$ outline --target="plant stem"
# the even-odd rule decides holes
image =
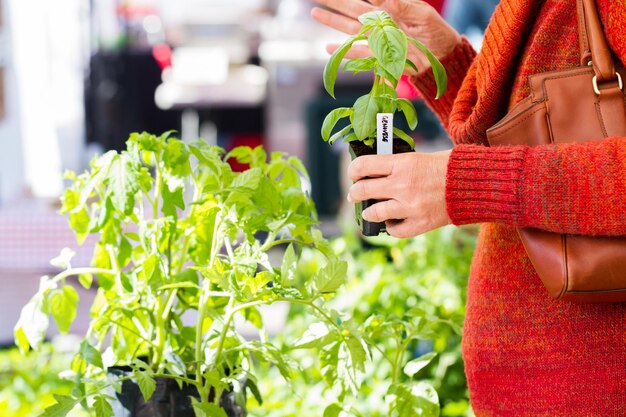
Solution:
[[[53,279],[52,277],[51,283],[56,283],[74,275],[89,274],[117,275],[118,271],[111,270],[99,268],[72,268],[57,274]]]

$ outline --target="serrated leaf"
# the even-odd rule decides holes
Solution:
[[[126,215],[131,214],[133,209],[136,196],[139,190],[138,172],[126,154],[116,155],[113,160],[107,177],[109,182],[109,190],[112,202],[116,210]]]
[[[100,352],[91,345],[87,340],[82,340],[80,347],[79,354],[85,361],[88,364],[104,369],[103,361]]]
[[[441,63],[428,49],[424,44],[417,40],[412,38],[408,38],[408,41],[415,45],[419,49],[424,53],[428,60],[431,65],[437,87],[437,94],[436,99],[440,98],[445,92],[447,88],[448,81],[447,76],[445,69]]]
[[[439,399],[436,391],[430,383],[422,382],[407,384],[397,384],[390,386],[387,395],[391,397],[392,401],[392,416],[396,417],[413,416],[413,415],[438,417],[440,413]]]
[[[72,397],[53,394],[54,398],[57,402],[57,403],[45,409],[43,414],[39,417],[67,417],[71,410],[77,405],[79,401]]]
[[[296,277],[296,273],[297,259],[293,245],[294,244],[290,244],[285,251],[281,267],[281,286],[285,288],[292,287],[295,283]]]
[[[67,285],[59,290],[55,290],[50,293],[48,301],[50,306],[50,311],[59,330],[62,334],[66,334],[69,330],[76,316],[77,309],[79,298],[78,294],[72,286]]]
[[[347,274],[347,262],[334,260],[330,262],[315,275],[314,279],[315,287],[319,293],[331,293],[336,291],[345,282]]]
[[[352,108],[338,108],[331,111],[325,118],[322,125],[321,134],[323,140],[328,141],[334,128],[339,120],[350,116],[352,112]]]
[[[95,411],[97,417],[113,417],[113,411],[111,406],[108,402],[103,396],[100,395],[95,397],[93,407]]]
[[[312,323],[305,332],[293,345],[295,349],[299,349],[320,348],[336,340],[336,334],[331,332],[327,325],[324,323]]]
[[[329,95],[331,95],[334,99],[335,95],[334,92],[335,84],[340,65],[343,59],[354,43],[358,41],[367,39],[362,35],[350,37],[332,54],[325,66],[323,78],[324,86]]]
[[[136,371],[134,374],[135,379],[136,379],[142,394],[145,402],[148,402],[152,396],[156,388],[156,382],[150,373],[146,372]]]
[[[44,310],[44,301],[42,293],[38,293],[23,307],[19,319],[14,328],[14,334],[19,347],[23,348],[25,339],[34,349],[38,349],[45,338],[46,332],[49,326],[49,320],[48,316]],[[23,349],[25,352],[27,349]]]
[[[196,417],[228,417],[224,409],[214,404],[210,403],[204,403],[194,402],[193,406]]]
[[[412,360],[406,364],[403,371],[407,376],[411,378],[430,363],[438,354],[435,352],[431,352],[418,358]]]

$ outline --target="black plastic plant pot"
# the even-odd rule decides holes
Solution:
[[[121,393],[112,392],[108,393],[116,399],[111,402],[114,417],[195,417],[191,399],[193,397],[199,400],[197,389],[193,385],[184,384],[180,387],[174,379],[160,377],[156,379],[156,388],[152,397],[146,403],[137,383],[131,380],[123,380]],[[245,408],[235,402],[235,392],[229,391],[223,393],[219,403],[229,417],[245,417],[247,413]],[[122,377],[131,375],[126,368],[108,368],[108,373],[113,377]]]
[[[363,235],[371,237],[386,233],[386,226],[384,222],[378,223],[365,221],[362,217],[362,211],[381,201],[372,199],[371,199],[355,204],[356,213],[355,214],[356,221]],[[350,154],[353,160],[357,157],[365,155],[377,155],[376,143],[375,142],[372,148],[358,141],[354,141],[350,143]],[[411,152],[415,152],[408,143],[398,138],[394,138],[393,147],[393,154],[397,154]]]

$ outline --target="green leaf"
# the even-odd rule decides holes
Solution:
[[[431,352],[418,358],[412,360],[406,364],[404,368],[404,372],[407,376],[411,378],[427,365],[437,356],[437,352]]]
[[[395,128],[393,129],[394,135],[408,143],[412,149],[416,148],[415,147],[415,143],[413,138],[400,129],[399,128]]]
[[[23,307],[19,319],[14,328],[14,334],[18,345],[25,353],[24,343],[25,339],[34,349],[38,349],[44,340],[49,324],[48,314],[44,310],[44,296],[39,292]]]
[[[153,394],[156,388],[156,382],[152,376],[151,373],[147,372],[136,371],[134,374],[135,379],[136,379],[140,389],[145,401],[149,401]]]
[[[330,262],[315,275],[314,279],[315,287],[319,293],[330,293],[334,292],[345,283],[347,272],[347,263],[343,261],[338,261],[334,260]]]
[[[424,53],[431,65],[437,87],[437,94],[436,99],[440,98],[445,92],[447,88],[447,82],[448,84],[447,75],[445,69],[441,63],[428,49],[424,44],[417,40],[412,38],[408,38],[408,41],[412,43],[419,49]]]
[[[380,112],[379,103],[374,96],[369,95],[365,95],[358,98],[355,103],[354,108],[353,122],[352,124],[356,135],[359,140],[364,140],[374,133],[376,129],[376,114]]]
[[[79,298],[78,294],[72,286],[66,285],[60,290],[55,290],[50,293],[49,298],[50,311],[59,330],[62,334],[66,334],[70,329],[76,315]]]
[[[322,138],[324,141],[328,141],[333,130],[338,121],[345,117],[349,117],[352,112],[352,108],[337,108],[330,112],[324,119],[321,132]]]
[[[86,274],[81,274],[78,276],[78,280],[82,287],[86,289],[90,289],[93,282],[93,276],[92,274],[84,273]]]
[[[358,17],[359,22],[360,22],[365,26],[374,26],[379,25],[383,26],[386,25],[390,25],[395,26],[395,23],[387,12],[380,10],[376,10],[371,12],[365,13]]]
[[[338,403],[333,403],[326,407],[324,411],[323,417],[338,417],[342,413],[343,409]]]
[[[93,406],[97,417],[113,417],[114,415],[111,405],[107,401],[104,396],[98,394],[95,399]]]
[[[294,349],[298,349],[321,348],[336,340],[336,334],[332,333],[327,325],[320,322],[311,324],[305,332],[293,345]]]
[[[392,416],[395,417],[414,416],[413,415],[438,417],[440,413],[439,399],[436,391],[429,383],[423,382],[407,384],[397,384],[390,386],[387,395],[392,399]]]
[[[168,185],[163,182],[161,186],[161,191],[162,203],[161,212],[166,216],[170,216],[177,217],[177,208],[185,210],[184,191],[183,187],[179,187],[171,191]]]
[[[214,404],[210,403],[200,403],[195,400],[193,406],[196,417],[228,417],[224,409]]]
[[[415,71],[416,73],[420,71],[419,70],[415,63],[408,59],[407,58],[405,68],[409,68]]]
[[[263,173],[260,168],[252,168],[241,173],[237,175],[232,184],[232,188],[242,188],[254,190],[258,187]]]
[[[373,29],[369,37],[369,44],[370,48],[381,65],[389,74],[395,80],[399,80],[404,71],[408,50],[407,37],[401,30],[396,27],[390,26],[378,27]]]
[[[352,130],[352,126],[349,125],[344,128],[338,132],[337,132],[330,138],[328,142],[332,145],[336,140],[349,134]]]
[[[325,65],[323,78],[325,90],[334,98],[335,97],[334,92],[335,84],[340,65],[343,59],[354,43],[358,41],[367,39],[364,35],[359,35],[347,39],[345,43],[338,48],[331,56],[329,60]]]
[[[402,98],[395,101],[397,106],[404,114],[410,129],[415,129],[418,123],[416,110],[412,102],[406,99]]]
[[[360,140],[358,138],[354,132],[352,132],[342,138],[342,142],[347,143]]]
[[[79,400],[72,397],[68,396],[53,394],[54,398],[57,402],[57,403],[45,409],[44,413],[39,417],[66,417],[74,407],[78,404]]]
[[[344,67],[344,71],[348,72],[352,72],[355,74],[362,72],[371,71],[376,67],[377,61],[375,57],[369,57],[365,58],[360,58],[354,59],[347,61]]]
[[[77,241],[80,244],[82,244],[88,235],[90,228],[90,218],[87,210],[88,209],[84,208],[78,211],[70,213],[68,217],[69,222],[70,226],[74,231],[76,235]]]
[[[112,202],[116,210],[126,215],[130,215],[133,209],[136,196],[139,190],[138,172],[126,154],[115,155],[108,174],[109,188]]]
[[[87,340],[83,340],[80,346],[79,355],[84,359],[86,363],[97,367],[103,369],[104,367],[101,355],[99,351],[90,344]]]

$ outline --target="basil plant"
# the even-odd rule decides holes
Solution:
[[[418,68],[408,57],[409,44],[413,45],[423,52],[431,64],[438,90],[437,99],[443,94],[447,87],[447,77],[443,66],[424,44],[406,35],[385,11],[373,11],[359,17],[362,27],[358,34],[349,38],[334,52],[325,66],[323,78],[325,88],[329,95],[335,98],[335,84],[342,61],[352,46],[357,42],[366,41],[372,53],[372,57],[350,59],[343,65],[343,70],[351,73],[373,72],[373,84],[369,93],[358,98],[352,107],[343,107],[332,110],[326,117],[323,123],[321,133],[323,140],[332,144],[341,137],[345,143],[359,141],[372,148],[376,140],[376,114],[403,112],[411,130],[415,129],[418,121],[415,107],[411,101],[397,96],[396,88],[405,69],[409,68],[417,72]],[[413,150],[415,145],[410,135],[398,128],[393,128],[394,135],[408,143]],[[347,126],[333,133],[336,124],[343,118],[350,118]]]

